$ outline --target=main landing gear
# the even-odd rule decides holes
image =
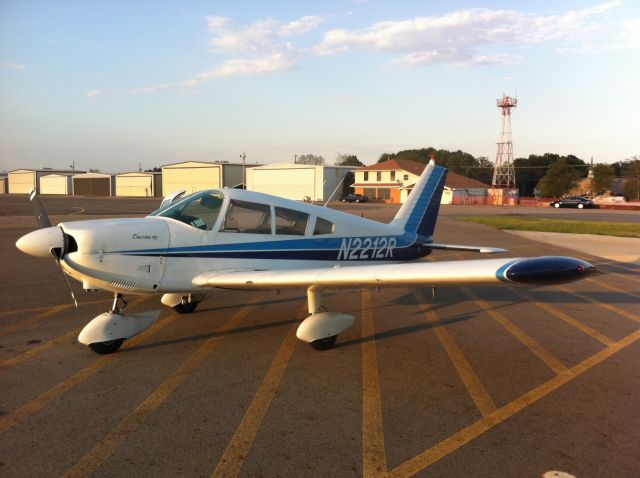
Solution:
[[[326,309],[323,304],[323,289],[317,286],[310,286],[307,291],[309,316],[299,326],[296,333],[297,338],[309,343],[315,350],[326,350],[331,348],[335,345],[338,335],[353,324],[354,317],[350,315],[326,311]]]

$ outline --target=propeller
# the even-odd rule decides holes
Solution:
[[[62,267],[61,262],[68,248],[68,237],[64,232],[60,230],[62,234],[62,247],[51,247],[50,252],[59,268],[66,283],[72,299],[77,310],[78,308],[78,304],[74,293],[71,287],[69,280]],[[34,188],[29,191],[29,198],[33,206],[36,219],[39,229],[51,228],[51,222]]]

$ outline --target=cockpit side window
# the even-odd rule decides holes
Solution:
[[[276,225],[276,234],[291,235],[304,235],[306,230],[309,217],[310,216],[306,213],[286,208],[275,207]]]
[[[193,227],[204,230],[211,230],[215,224],[218,217],[225,197],[220,192],[214,191],[203,191],[187,197],[174,204],[156,211],[152,215],[171,218],[192,226]]]
[[[224,222],[221,228],[222,232],[250,233],[255,234],[271,234],[271,213],[270,206],[268,205],[237,200],[231,200],[227,212]]]
[[[327,220],[317,216],[313,235],[331,234],[335,232],[335,228],[336,228],[335,224]]]

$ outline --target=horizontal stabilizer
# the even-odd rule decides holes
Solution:
[[[437,250],[452,250],[469,252],[490,253],[503,253],[508,251],[505,249],[495,247],[477,246],[456,245],[450,244],[440,244],[433,243],[429,244],[423,244],[422,247]]]

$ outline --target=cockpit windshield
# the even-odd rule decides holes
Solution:
[[[150,214],[152,216],[166,217],[174,219],[202,230],[211,230],[215,224],[223,204],[224,196],[220,191],[201,191],[181,199],[174,203],[168,205]]]

